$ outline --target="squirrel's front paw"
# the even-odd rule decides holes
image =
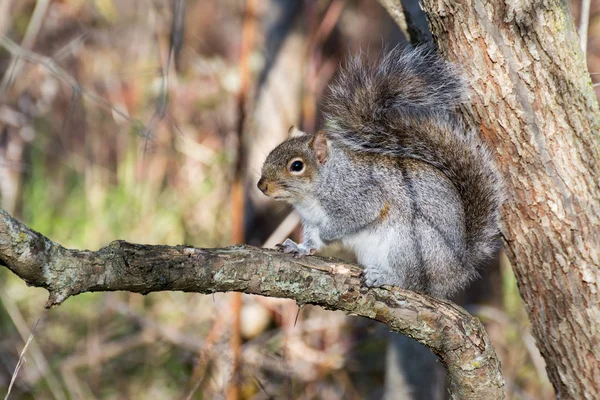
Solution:
[[[372,266],[365,266],[364,270],[362,275],[364,280],[365,285],[369,287],[380,287],[384,285],[389,284],[389,276],[382,271],[382,270]]]
[[[312,255],[315,253],[315,249],[311,249],[303,244],[297,244],[292,240],[288,238],[283,243],[276,245],[277,249],[286,253],[292,253],[295,258],[299,258],[303,256]]]

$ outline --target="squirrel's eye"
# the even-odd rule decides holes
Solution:
[[[291,172],[298,173],[302,172],[304,169],[304,165],[303,161],[299,160],[293,160],[289,165],[289,169]]]

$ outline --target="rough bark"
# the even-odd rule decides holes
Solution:
[[[422,5],[429,17],[432,32],[442,52],[464,70],[470,82],[472,107],[464,112],[497,149],[499,165],[506,180],[508,201],[503,209],[505,244],[515,272],[539,348],[547,363],[547,371],[559,398],[600,399],[600,214],[600,144],[598,138],[600,114],[573,21],[566,4],[559,0],[498,2],[490,0],[423,0]]]
[[[340,261],[315,257],[297,259],[275,251],[244,246],[215,249],[199,249],[186,246],[164,246],[132,244],[122,241],[116,241],[97,251],[69,250],[51,241],[0,210],[0,262],[31,285],[45,288],[51,293],[46,307],[58,305],[71,296],[85,292],[112,291],[122,290],[144,294],[155,291],[172,290],[203,293],[234,291],[273,297],[292,298],[300,305],[312,304],[370,318],[384,323],[394,330],[410,337],[429,347],[446,367],[448,371],[452,397],[456,399],[504,399],[504,383],[496,355],[479,320],[452,303],[412,292],[391,288],[366,289],[360,282],[360,268]]]

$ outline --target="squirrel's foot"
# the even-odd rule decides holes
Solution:
[[[369,287],[380,287],[389,284],[389,276],[383,271],[379,268],[372,266],[365,266],[362,276],[364,280],[365,285]]]
[[[294,241],[288,238],[283,243],[275,245],[279,251],[283,251],[285,253],[289,253],[293,254],[294,258],[299,258],[303,256],[312,255],[315,253],[316,249],[309,247],[302,243],[300,244],[295,243]]]

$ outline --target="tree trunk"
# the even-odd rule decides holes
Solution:
[[[565,2],[556,0],[529,2],[524,1],[500,2],[489,0],[423,0],[422,5],[429,17],[432,32],[442,52],[465,71],[471,87],[471,108],[464,111],[467,117],[496,148],[499,165],[506,181],[508,201],[503,208],[505,242],[533,328],[537,343],[547,363],[547,371],[559,398],[596,399],[600,398],[600,222],[600,145],[598,139],[600,113],[570,12]]]

